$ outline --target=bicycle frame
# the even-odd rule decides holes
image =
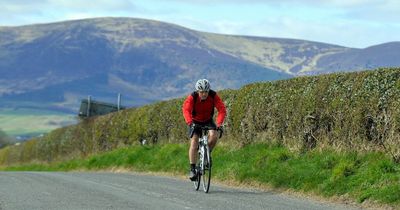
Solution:
[[[208,142],[208,132],[210,129],[214,129],[215,128],[205,127],[201,127],[202,133],[201,131],[201,136],[199,137],[198,148],[198,157],[196,166],[197,176],[197,180],[193,181],[195,189],[198,190],[200,186],[201,178],[203,178],[203,188],[204,192],[208,193],[210,185],[211,175],[211,171],[210,156]]]

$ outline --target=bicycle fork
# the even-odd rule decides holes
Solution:
[[[205,157],[206,153],[205,149],[207,144],[208,144],[208,142],[207,138],[203,138],[205,139],[201,139],[201,141],[199,143],[199,158],[200,162],[199,166],[200,174],[202,174],[204,170],[205,166],[204,163],[205,165],[204,161],[207,157]]]
[[[199,167],[199,171],[201,175],[204,168],[203,158],[204,156],[204,148],[205,147],[201,146],[199,148],[199,164],[200,162]]]

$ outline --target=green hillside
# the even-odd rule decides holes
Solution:
[[[351,196],[361,202],[368,199],[377,200],[384,203],[399,204],[400,200],[398,196],[386,197],[390,195],[399,195],[400,167],[400,68],[387,68],[354,73],[343,73],[309,77],[300,77],[288,80],[250,84],[238,90],[227,90],[219,92],[228,109],[224,136],[221,140],[224,149],[241,152],[244,161],[253,150],[245,150],[256,145],[263,145],[277,147],[281,154],[268,156],[268,151],[258,151],[259,159],[249,160],[258,163],[275,158],[282,161],[291,160],[276,176],[286,176],[291,184],[276,184],[276,186],[292,188],[297,190],[319,192],[329,196],[346,194],[347,190],[357,189]],[[41,163],[53,165],[63,162],[74,165],[73,169],[80,168],[73,161],[78,160],[92,160],[91,164],[96,162],[92,157],[105,157],[111,154],[120,154],[122,149],[123,155],[111,158],[111,163],[107,166],[123,164],[131,154],[137,158],[141,155],[155,157],[144,162],[130,162],[129,167],[138,168],[147,163],[151,166],[160,155],[157,149],[151,152],[152,145],[166,147],[166,153],[173,152],[174,156],[185,157],[177,164],[182,168],[187,155],[179,149],[168,150],[168,145],[187,145],[187,129],[181,113],[183,98],[180,98],[85,120],[76,125],[58,129],[41,138],[31,140],[18,146],[6,147],[0,151],[0,165],[6,168],[11,166]],[[252,174],[250,169],[244,170],[251,162],[235,168],[245,173],[227,175],[240,181],[252,180],[274,184],[274,179],[266,180],[256,171]],[[300,169],[309,177],[308,181],[321,180],[320,184],[313,183],[303,186],[292,180]],[[140,142],[145,139],[150,143],[150,149],[140,149]],[[310,162],[303,162],[301,156],[307,157]],[[320,166],[324,168],[323,175],[318,172]],[[381,158],[381,162],[377,163],[371,161]],[[229,160],[227,156],[225,164],[230,164]],[[309,172],[303,167],[311,167]],[[298,182],[308,183],[306,179]],[[294,157],[300,157],[297,163]],[[278,164],[276,170],[280,168]],[[328,182],[322,180],[326,178]]]

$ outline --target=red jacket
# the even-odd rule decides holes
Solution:
[[[189,95],[184,102],[182,107],[183,115],[187,124],[190,125],[193,121],[204,122],[210,120],[212,116],[211,115],[214,108],[214,107],[218,110],[218,115],[216,121],[217,127],[221,126],[225,118],[226,114],[226,109],[224,104],[220,97],[216,94],[215,94],[214,98],[209,95],[206,100],[202,101],[199,95],[196,101],[195,107],[196,115],[194,116],[192,115],[193,109],[194,99],[192,95]]]

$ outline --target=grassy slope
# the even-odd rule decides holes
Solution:
[[[400,189],[399,185],[400,179],[400,165],[394,163],[388,158],[383,158],[381,153],[358,154],[354,153],[338,153],[334,151],[315,151],[303,154],[292,152],[283,147],[264,144],[252,144],[239,149],[220,145],[214,152],[213,177],[222,181],[245,183],[255,182],[278,188],[289,188],[299,191],[322,195],[327,197],[338,196],[362,202],[368,199],[398,207],[400,203]],[[136,171],[157,172],[168,172],[182,175],[186,174],[188,166],[187,161],[187,144],[169,144],[168,145],[146,146],[137,146],[121,148],[110,152],[91,156],[85,159],[76,159],[68,161],[49,164],[31,164],[20,166],[3,168],[3,170],[36,170],[65,171],[86,169],[91,170],[101,170],[116,167],[132,169]]]

